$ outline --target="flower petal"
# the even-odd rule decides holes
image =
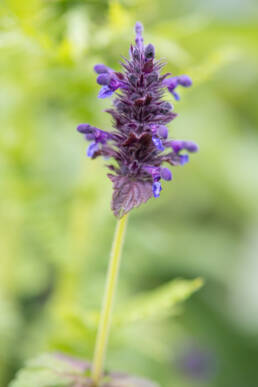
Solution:
[[[162,189],[160,182],[154,182],[152,186],[153,196],[156,198],[160,196],[160,193]]]
[[[156,147],[158,150],[163,151],[164,151],[165,148],[164,147],[161,140],[157,137],[153,136],[152,139],[153,143]]]
[[[115,92],[108,87],[110,86],[103,86],[100,90],[98,96],[98,98],[104,99],[105,98],[112,96],[112,94]]]

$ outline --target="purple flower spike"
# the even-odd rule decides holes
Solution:
[[[171,140],[168,134],[168,124],[177,117],[172,105],[162,98],[166,89],[178,100],[177,87],[191,87],[192,81],[187,75],[171,76],[162,73],[163,63],[155,58],[155,47],[151,44],[144,45],[142,24],[138,22],[135,26],[135,45],[130,46],[130,57],[122,62],[123,69],[117,72],[102,64],[98,64],[93,68],[97,74],[97,82],[101,87],[98,97],[102,99],[113,96],[112,107],[106,111],[112,116],[113,128],[110,133],[85,123],[78,126],[77,130],[84,135],[85,139],[91,142],[86,154],[93,159],[100,156],[110,160],[107,166],[112,173],[107,174],[113,185],[112,209],[115,215],[120,218],[134,208],[154,197],[159,197],[162,189],[160,180],[172,181],[172,172],[162,164],[167,163],[173,167],[183,165],[189,161],[189,156],[185,152],[196,152],[199,148],[193,141]]]
[[[162,189],[160,182],[154,182],[152,186],[153,191],[153,195],[156,199],[157,198],[160,196],[160,193]]]

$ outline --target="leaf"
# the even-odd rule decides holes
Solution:
[[[56,354],[44,354],[28,362],[25,368],[18,372],[16,379],[10,383],[9,387],[63,387],[89,386],[88,379],[85,375],[85,373],[90,367],[90,363],[85,362],[78,359],[72,358],[57,352]]]
[[[197,278],[193,280],[176,279],[158,288],[138,296],[124,307],[120,311],[114,318],[114,323],[119,324],[127,324],[141,320],[154,319],[161,319],[170,315],[175,311],[176,306],[184,301],[203,286],[203,281],[201,278]]]
[[[91,367],[90,363],[61,353],[57,353],[55,354],[44,354],[28,362],[26,367],[19,372],[15,380],[9,384],[9,387],[92,387],[92,381],[89,375],[89,371]],[[99,387],[159,387],[157,384],[150,381],[125,374],[112,372],[104,375]]]
[[[191,295],[202,287],[204,282],[202,278],[198,278],[191,280],[187,280],[179,278],[171,281],[155,289],[136,296],[133,300],[129,301],[114,314],[112,321],[112,326],[119,326],[140,321],[153,319],[160,320],[178,312],[178,306],[188,299]],[[69,319],[69,322],[75,325],[76,329],[78,329],[78,324],[81,324],[89,330],[95,331],[99,321],[100,313],[92,310],[85,312],[81,309],[76,312],[66,315],[66,319]]]
[[[152,182],[141,181],[132,179],[125,176],[116,176],[109,174],[108,176],[113,183],[113,194],[111,207],[115,215],[120,218],[134,208],[139,206],[148,200],[153,197],[152,186]]]

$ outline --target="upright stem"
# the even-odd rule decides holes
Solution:
[[[103,372],[103,363],[104,363],[109,331],[111,319],[113,301],[114,297],[119,268],[120,259],[126,227],[127,221],[127,214],[119,220],[117,224],[113,242],[109,264],[108,272],[106,281],[106,285],[100,319],[95,347],[93,363],[92,370],[92,380],[97,387]]]

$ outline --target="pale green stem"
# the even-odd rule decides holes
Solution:
[[[108,338],[111,319],[113,301],[115,292],[116,285],[119,269],[120,259],[126,227],[128,215],[124,215],[121,219],[118,220],[112,247],[107,277],[102,309],[98,329],[95,347],[93,363],[92,368],[92,380],[97,387],[103,373],[103,367],[105,356]]]

